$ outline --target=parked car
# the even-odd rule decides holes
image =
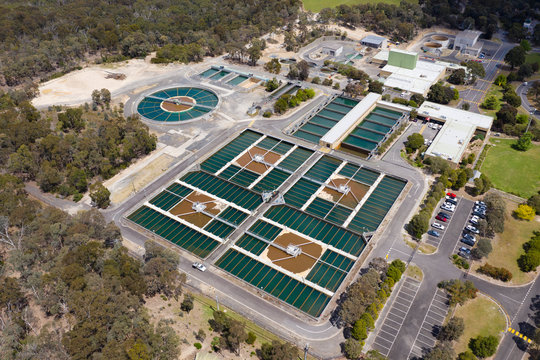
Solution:
[[[485,219],[486,215],[485,212],[472,211],[474,212],[472,213],[473,215],[483,219]]]
[[[471,225],[467,225],[466,227],[466,231],[467,230],[475,234],[479,234],[479,231],[475,226]]]
[[[448,196],[446,196],[446,198],[445,202],[450,203],[454,205],[457,205],[457,201],[455,199]]]
[[[445,228],[445,226],[441,224],[434,222],[433,224],[432,222],[432,227],[436,228],[437,229],[444,230]]]
[[[464,252],[469,254],[471,253],[471,249],[470,249],[466,247],[463,246],[459,248],[459,251]]]
[[[462,238],[461,241],[462,242],[470,246],[474,246],[475,243],[471,240],[466,238]]]
[[[478,225],[479,219],[479,217],[478,216],[474,216],[468,221],[474,225]]]
[[[430,230],[427,232],[428,234],[429,235],[437,237],[440,237],[440,233],[434,230]]]
[[[475,205],[479,205],[486,206],[485,202],[481,201],[475,201]]]
[[[446,196],[449,197],[453,198],[454,199],[458,196],[454,193],[448,192],[450,193],[446,193]]]
[[[456,211],[455,210],[455,205],[446,203],[445,203],[441,205],[441,209],[452,212]]]
[[[463,237],[470,240],[474,242],[476,242],[476,238],[472,235],[468,233],[467,233],[463,235]]]
[[[448,214],[444,212],[441,211],[437,214],[448,219],[452,218],[451,217],[450,214]]]
[[[460,256],[466,259],[470,259],[471,257],[471,256],[470,252],[459,251],[458,254]]]
[[[192,264],[192,267],[197,269],[201,271],[202,272],[206,271],[206,266],[201,263],[197,262],[196,262]]]
[[[440,221],[445,222],[447,222],[448,219],[439,215],[438,214],[435,218]]]

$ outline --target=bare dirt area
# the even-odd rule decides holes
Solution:
[[[211,342],[218,334],[212,331],[209,326],[208,320],[213,319],[213,307],[206,304],[198,300],[199,296],[195,298],[193,310],[188,313],[181,310],[180,305],[183,299],[181,295],[178,300],[159,296],[146,299],[145,306],[148,310],[152,323],[156,324],[161,320],[169,324],[180,338],[180,353],[179,360],[194,359],[199,353],[199,356],[206,355],[205,359],[228,360],[240,360],[252,358],[251,353],[255,351],[256,347],[260,347],[262,341],[271,342],[271,339],[263,339],[260,333],[256,330],[257,339],[254,345],[242,344],[239,355],[237,355],[225,350],[221,352],[213,352],[211,346]],[[196,334],[201,328],[205,334],[204,340],[196,339]],[[199,350],[193,345],[199,342],[203,347]],[[246,331],[252,331],[250,324],[246,324]],[[224,309],[226,313],[230,312],[226,309]],[[231,317],[237,317],[231,314]]]
[[[161,105],[162,108],[167,111],[172,112],[179,112],[188,110],[194,107],[192,105],[184,104],[179,104],[167,101],[163,101]],[[195,100],[190,97],[183,96],[180,96],[176,97],[170,98],[173,99],[179,100],[185,103],[195,104]]]
[[[311,242],[305,238],[292,233],[284,233],[275,239],[273,243],[285,248],[290,245],[297,245],[301,250],[301,254],[295,257],[292,257],[284,251],[276,247],[271,246],[265,251],[267,258],[275,264],[289,271],[302,276],[306,276],[309,271],[323,252],[323,248],[318,244]]]
[[[193,192],[185,199],[179,203],[174,208],[170,209],[170,213],[201,228],[213,219],[209,216],[204,214],[193,209],[193,205],[196,203],[203,203],[207,207],[203,210],[216,216],[223,209],[224,205],[219,203],[212,198],[200,193]]]
[[[268,166],[264,164],[254,161],[254,157],[257,155],[263,155],[265,162],[272,164],[276,163],[281,157],[280,155],[275,153],[255,146],[249,150],[236,161],[237,165],[248,169],[259,174],[263,174],[268,168]]]
[[[105,88],[114,93],[120,89],[130,85],[136,87],[136,83],[141,82],[141,86],[149,83],[158,76],[177,70],[183,66],[178,64],[161,65],[151,64],[149,60],[150,56],[145,59],[134,59],[120,63],[99,65],[91,65],[81,70],[77,70],[59,78],[47,82],[40,85],[39,90],[41,94],[32,101],[33,105],[39,108],[55,105],[76,105],[91,101],[91,94],[94,89],[100,89]],[[106,78],[111,73],[119,73],[125,75],[125,79],[118,80],[113,78]]]
[[[323,191],[331,196],[333,201],[337,202],[350,208],[354,209],[365,195],[370,187],[366,185],[359,183],[355,181],[344,178],[336,178],[331,181],[332,185],[338,188],[342,185],[346,185],[350,187],[350,189],[346,195],[342,193],[333,189],[326,187]]]
[[[111,193],[111,202],[114,204],[119,204],[129,197],[134,192],[139,191],[164,172],[175,159],[171,156],[166,154],[162,154],[156,157],[152,154],[139,160],[128,168],[104,183]]]

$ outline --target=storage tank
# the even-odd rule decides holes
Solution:
[[[442,45],[440,43],[436,42],[426,42],[422,47],[424,51],[431,53],[440,53],[442,49]]]
[[[433,35],[431,38],[431,42],[435,42],[441,44],[442,48],[447,48],[449,44],[449,39],[447,36],[443,35]]]

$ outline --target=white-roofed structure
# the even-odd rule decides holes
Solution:
[[[412,69],[397,66],[388,64],[381,70],[381,76],[386,77],[384,84],[387,87],[393,88],[395,87],[410,92],[423,95],[423,96],[427,95],[429,88],[443,77],[446,71],[446,67],[437,63],[420,60],[416,62],[416,66]]]
[[[492,117],[471,112],[427,101],[425,101],[418,110],[418,115],[430,120],[444,122],[443,126],[424,155],[442,157],[455,163],[459,163],[463,154],[472,138],[477,130],[488,132],[491,127],[493,121]]]
[[[320,145],[325,146],[329,148],[336,149],[341,142],[372,109],[376,107],[378,101],[381,99],[382,95],[375,93],[368,93],[364,99],[363,99],[348,113],[325,134],[320,140]]]

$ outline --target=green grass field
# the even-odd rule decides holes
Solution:
[[[490,142],[494,145],[490,148],[480,170],[488,176],[496,188],[522,197],[527,198],[536,193],[540,188],[540,145],[535,145],[529,150],[525,152],[514,150],[511,146],[517,140],[509,139],[500,139],[492,138]]]
[[[454,345],[454,349],[457,354],[466,351],[468,347],[468,343],[470,339],[479,335],[486,336],[492,335],[500,338],[500,332],[505,330],[506,324],[505,316],[500,312],[498,307],[495,303],[483,296],[478,297],[465,303],[465,305],[457,307],[454,316],[462,318],[465,324],[464,333]]]
[[[400,0],[303,0],[304,9],[314,12],[318,12],[324,8],[332,8],[341,5],[347,5],[368,4],[372,4],[383,3],[390,4],[399,5]]]
[[[540,65],[540,53],[530,53],[526,55],[526,63],[539,63]]]
[[[488,255],[487,262],[491,265],[508,269],[513,275],[511,284],[516,285],[528,283],[534,278],[534,273],[524,273],[518,268],[517,260],[524,252],[522,245],[529,240],[535,230],[540,230],[540,223],[534,220],[530,221],[525,221],[514,218],[512,214],[519,204],[508,200],[506,202],[507,211],[504,232],[496,235],[495,239],[492,242],[493,251]],[[476,264],[474,268],[479,267]]]

